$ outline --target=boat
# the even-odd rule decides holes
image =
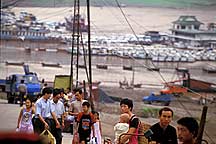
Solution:
[[[0,35],[1,33],[1,39],[7,39],[5,40],[11,39],[15,39],[24,41],[25,40],[47,40],[50,38],[46,35],[49,33],[49,30],[43,27],[35,27],[30,25],[20,24],[18,25],[17,23],[16,25],[12,24],[11,25],[5,26],[3,25],[1,28]]]
[[[75,17],[71,15],[69,17],[65,17],[66,24],[65,27],[66,25],[66,30],[71,31],[73,31],[73,27],[77,28],[78,22],[80,26],[80,28],[79,26],[81,32],[87,32],[87,24],[85,22],[85,18],[81,15],[77,14],[76,16],[75,14]],[[74,25],[75,23],[75,27]]]
[[[152,71],[160,71],[160,68],[158,67],[148,67],[147,70]]]
[[[125,66],[124,64],[123,69],[123,70],[127,70],[132,71],[133,70],[132,66]]]
[[[96,68],[101,69],[108,69],[108,66],[106,65],[97,64],[96,67]]]
[[[63,67],[59,64],[61,63],[45,63],[43,62],[41,63],[43,67],[56,67],[60,68]]]
[[[207,72],[208,73],[216,73],[216,67],[212,67],[208,66],[207,67],[203,67],[203,71]]]
[[[25,65],[24,64],[24,62],[20,62],[12,61],[6,61],[5,64],[8,65],[21,66]]]

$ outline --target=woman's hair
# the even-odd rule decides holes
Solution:
[[[127,98],[123,99],[122,99],[120,103],[120,107],[123,103],[124,104],[128,106],[128,109],[129,107],[132,112],[133,106],[133,101]]]
[[[92,111],[92,114],[97,114],[98,118],[97,118],[99,121],[99,112],[95,111]]]
[[[25,102],[26,101],[29,100],[31,104],[30,107],[32,107],[32,102],[30,98],[26,98]]]

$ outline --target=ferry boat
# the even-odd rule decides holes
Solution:
[[[81,15],[75,15],[75,17],[71,15],[69,17],[65,17],[66,24],[65,27],[66,25],[66,30],[71,31],[73,31],[73,27],[75,24],[75,28],[76,28],[77,28],[78,24],[81,26],[79,27],[81,32],[87,32],[87,25],[85,21],[85,18]],[[77,31],[75,30],[77,29],[74,30]]]

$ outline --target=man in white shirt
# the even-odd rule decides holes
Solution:
[[[55,114],[58,121],[61,125],[59,128],[57,125],[54,127],[52,132],[54,137],[55,137],[56,141],[56,144],[61,144],[62,142],[62,130],[61,127],[64,127],[64,117],[65,111],[64,104],[59,100],[60,98],[60,90],[58,89],[54,89],[53,92],[53,97],[51,101],[51,112],[52,110]]]
[[[52,88],[47,88],[49,87],[45,88],[44,87],[42,94],[43,96],[36,101],[35,106],[35,114],[34,129],[35,133],[39,134],[45,129],[49,129],[52,133],[52,128],[56,125],[58,127],[60,127],[60,125],[56,117],[56,116],[55,112],[51,109],[51,103],[50,98],[53,91],[52,92]],[[54,122],[54,123],[52,122],[53,120]]]

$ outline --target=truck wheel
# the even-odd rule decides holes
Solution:
[[[12,95],[8,93],[7,96],[8,102],[9,104],[13,104],[14,102],[14,97],[10,96]]]
[[[152,102],[150,101],[144,101],[144,104],[152,104]]]
[[[16,98],[14,100],[15,105],[16,104],[18,104],[18,100],[20,99]]]

